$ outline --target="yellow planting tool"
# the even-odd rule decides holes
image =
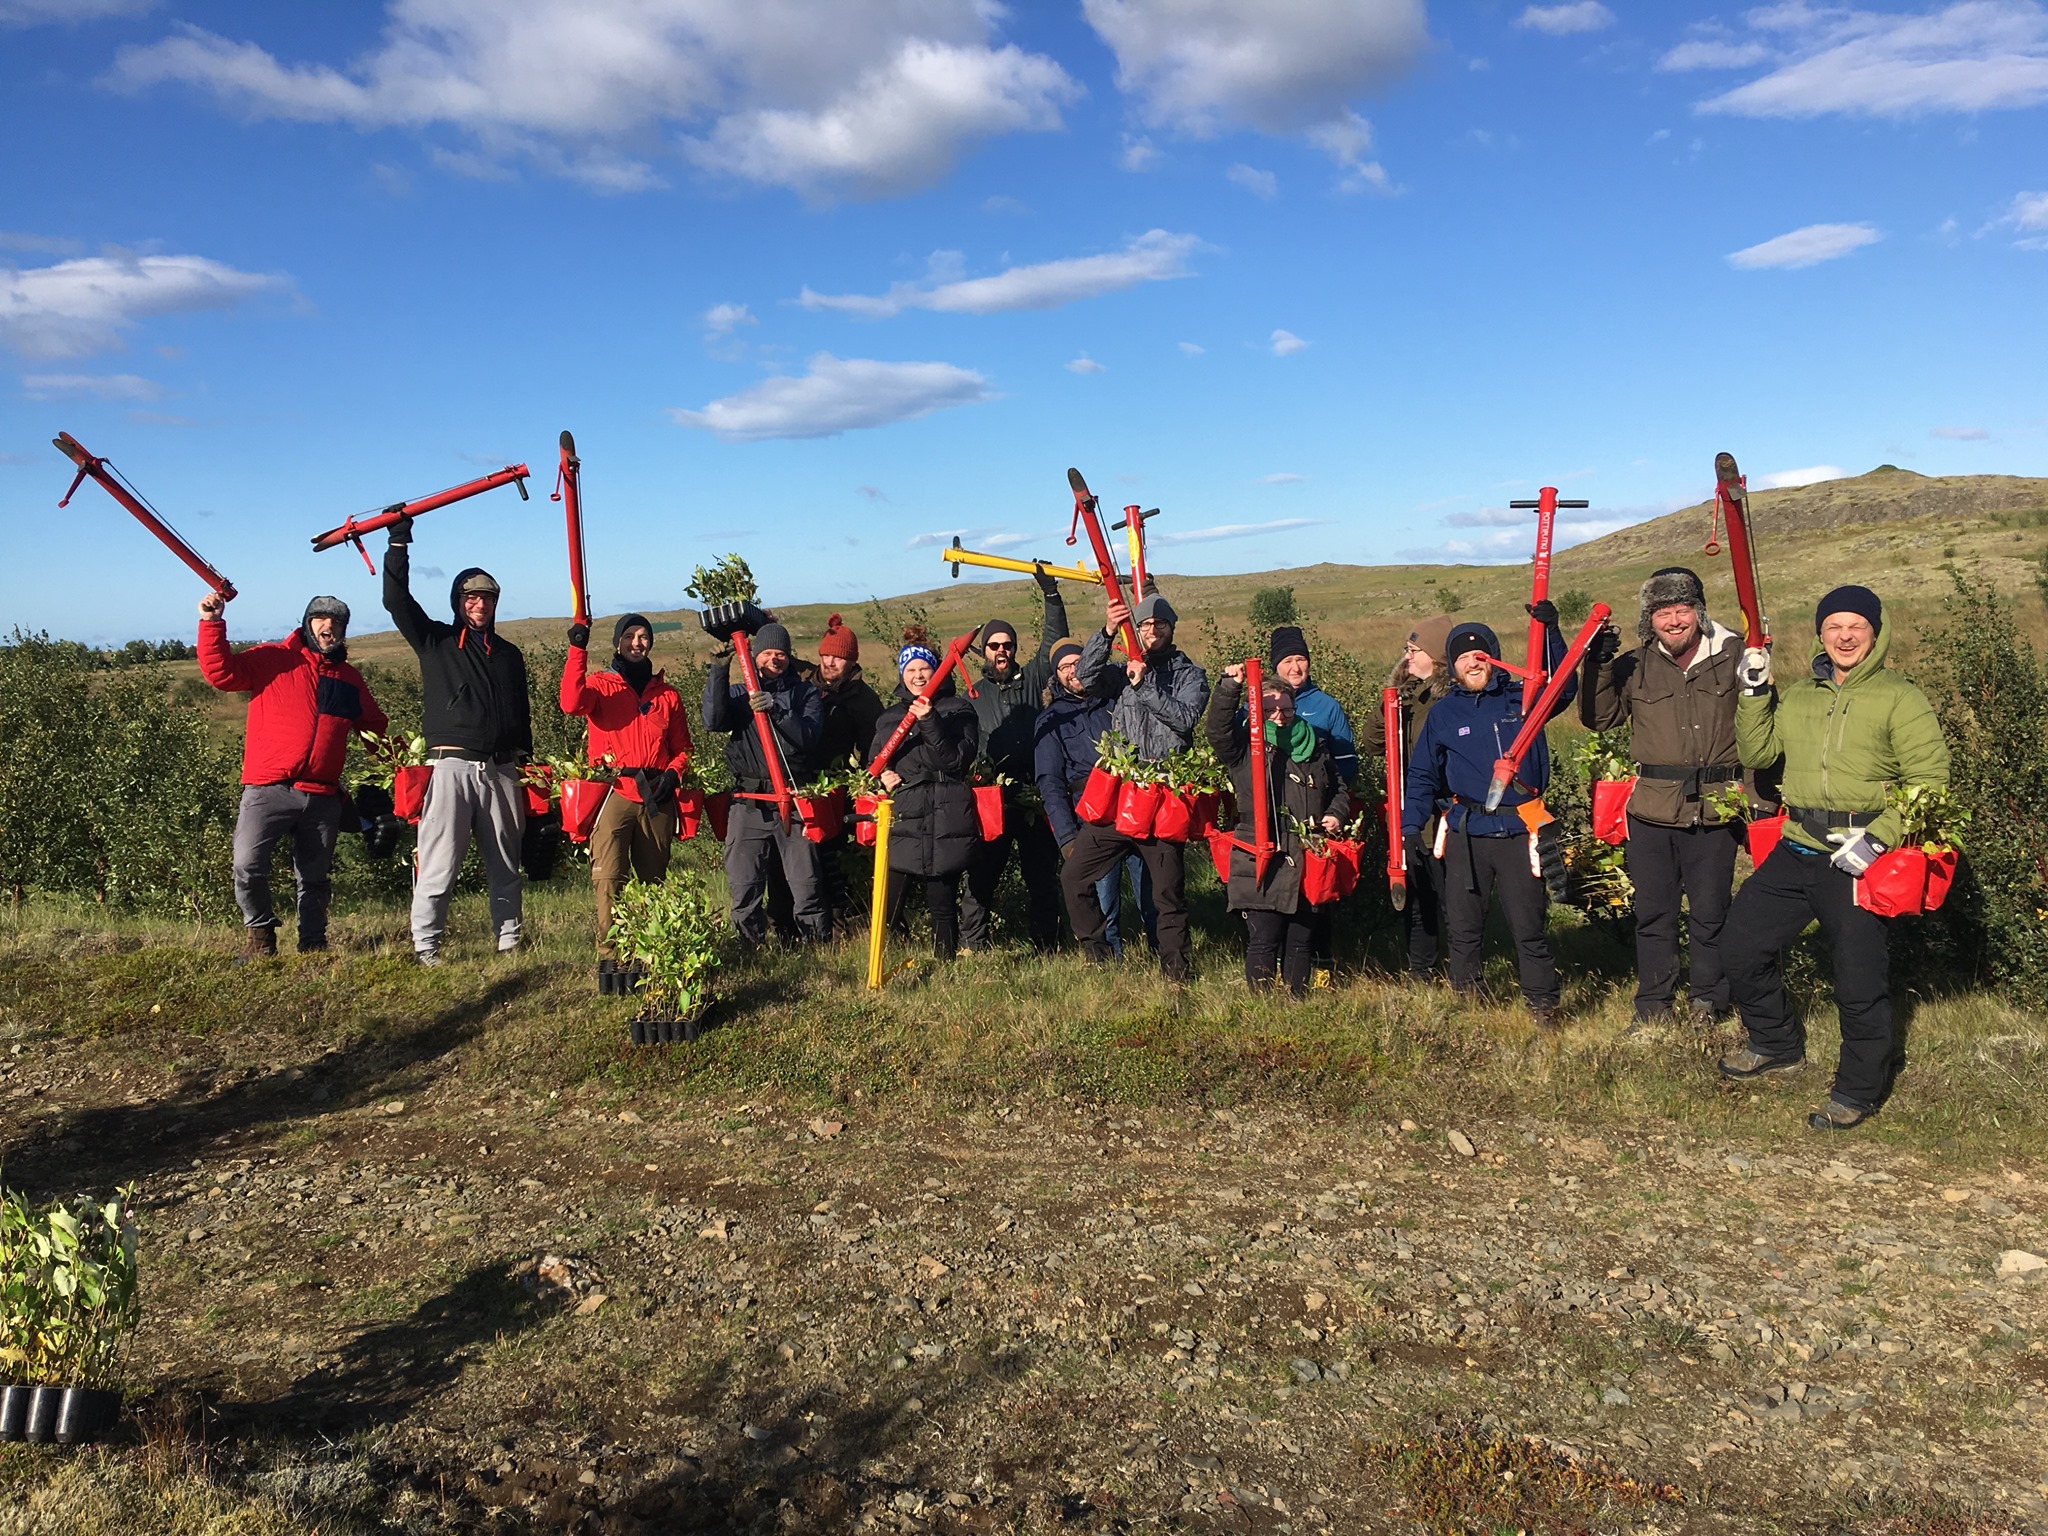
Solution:
[[[887,900],[889,875],[888,848],[893,810],[892,799],[885,795],[877,798],[874,813],[876,835],[868,944],[868,964],[867,985],[870,990],[879,990],[884,984],[883,962],[887,923]]]
[[[958,578],[962,564],[1034,576],[1039,568],[1057,579],[1083,581],[1098,585],[1103,581],[1099,572],[1080,565],[1064,566],[987,554],[964,549],[956,536],[951,546],[940,549],[942,558],[952,565],[952,576]]]

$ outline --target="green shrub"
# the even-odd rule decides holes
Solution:
[[[103,1387],[114,1383],[124,1347],[140,1315],[136,1224],[129,1204],[134,1191],[125,1189],[105,1204],[85,1196],[68,1208],[59,1203],[37,1213],[18,1195],[0,1190],[0,1379],[35,1385]]]
[[[1279,626],[1297,623],[1297,613],[1294,590],[1291,586],[1276,586],[1257,589],[1251,596],[1248,621],[1252,629],[1269,632]]]
[[[679,860],[659,882],[631,881],[614,903],[610,937],[622,961],[639,965],[645,974],[642,994],[647,1015],[690,1019],[696,1017],[710,1000],[712,979],[720,967],[723,912],[702,872]]]
[[[1570,588],[1555,599],[1562,626],[1568,634],[1576,630],[1590,614],[1596,599],[1592,593],[1580,588]]]
[[[1439,612],[1446,614],[1456,614],[1465,604],[1465,595],[1447,583],[1440,582],[1433,588],[1432,596],[1438,607]]]

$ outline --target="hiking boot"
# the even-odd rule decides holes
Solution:
[[[1687,1021],[1694,1030],[1709,1031],[1718,1028],[1724,1012],[1707,1000],[1694,999],[1689,1005],[1687,1013]]]
[[[1793,1071],[1804,1065],[1803,1051],[1793,1055],[1777,1057],[1767,1056],[1751,1047],[1747,1046],[1724,1057],[1718,1062],[1718,1070],[1725,1077],[1736,1080],[1752,1080],[1768,1075]]]
[[[1555,1033],[1563,1027],[1559,1008],[1555,1005],[1531,1004],[1529,1010],[1531,1020],[1537,1030],[1546,1033]]]
[[[436,948],[416,949],[415,954],[416,961],[421,967],[436,968],[444,963]]]
[[[233,963],[239,966],[256,960],[276,957],[277,951],[276,928],[267,926],[261,927],[248,927],[245,931],[245,946]]]
[[[297,952],[301,954],[328,952],[330,946],[325,935],[311,936],[301,934],[298,939]]]
[[[1861,1108],[1831,1096],[1823,1109],[1809,1114],[1807,1121],[1810,1128],[1819,1131],[1845,1131],[1860,1125],[1873,1111]]]

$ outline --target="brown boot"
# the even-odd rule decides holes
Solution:
[[[245,944],[241,953],[236,957],[235,964],[245,965],[255,960],[275,957],[277,953],[276,931],[273,926],[249,927],[245,930]]]

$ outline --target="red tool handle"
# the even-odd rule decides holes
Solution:
[[[1558,494],[1556,487],[1544,487],[1539,490],[1537,540],[1532,572],[1531,605],[1544,601],[1548,595]],[[1529,672],[1525,674],[1523,709],[1527,716],[1544,685],[1547,654],[1545,625],[1532,617],[1529,624],[1527,653]]]
[[[749,638],[743,630],[733,634],[731,641],[750,700],[749,706],[757,736],[770,777],[779,814],[786,823],[790,819],[793,807],[792,795],[783,766],[779,745],[774,737],[772,725],[765,712],[751,712],[751,696],[761,691]]]
[[[978,629],[956,637],[949,645],[940,663],[918,697],[928,700],[934,698],[945,679],[960,665],[979,634]],[[888,765],[916,722],[916,717],[906,709],[905,715],[866,768],[869,775],[878,777]]]
[[[1769,643],[1768,623],[1762,612],[1757,569],[1748,520],[1747,485],[1732,455],[1725,452],[1715,455],[1717,508],[1724,519],[1739,604],[1745,621],[1745,647],[1760,648]],[[1708,553],[1714,552],[1710,542]]]
[[[1252,800],[1253,840],[1249,843],[1233,838],[1236,846],[1244,848],[1253,854],[1255,884],[1261,884],[1274,851],[1271,817],[1267,748],[1264,728],[1263,667],[1256,658],[1247,658],[1243,666],[1248,700],[1249,747]]]
[[[573,622],[587,627],[592,619],[585,577],[585,559],[580,500],[580,464],[572,434],[566,429],[560,433],[560,455],[557,487],[551,499],[562,501],[565,511]]]
[[[1078,469],[1070,468],[1068,473],[1075,500],[1074,517],[1066,543],[1071,546],[1077,543],[1077,527],[1085,525],[1107,596],[1113,601],[1124,602],[1124,594],[1118,570],[1099,518],[1096,499]],[[1127,618],[1120,627],[1120,634],[1129,656],[1137,660],[1142,654],[1133,623]]]
[[[1387,842],[1387,871],[1391,904],[1397,913],[1405,909],[1407,893],[1403,828],[1403,799],[1406,758],[1398,687],[1388,686],[1383,689],[1381,702],[1386,774],[1385,823]]]
[[[78,466],[73,482],[57,506],[66,507],[85,477],[91,477],[225,601],[237,595],[234,585],[134,493],[116,479],[106,460],[94,456],[67,432],[61,432],[52,443]]]
[[[1537,699],[1534,711],[1526,713],[1521,727],[1505,755],[1497,759],[1485,803],[1488,813],[1497,810],[1508,786],[1516,775],[1527,753],[1546,725],[1550,712],[1588,646],[1612,613],[1607,605],[1596,603]]]
[[[352,542],[369,565],[369,559],[361,544],[362,536],[396,523],[402,517],[419,515],[512,482],[518,490],[522,500],[528,499],[524,482],[530,475],[527,465],[522,462],[452,488],[410,501],[392,505],[360,518],[351,516],[344,524],[312,537],[314,551],[322,551]]]

